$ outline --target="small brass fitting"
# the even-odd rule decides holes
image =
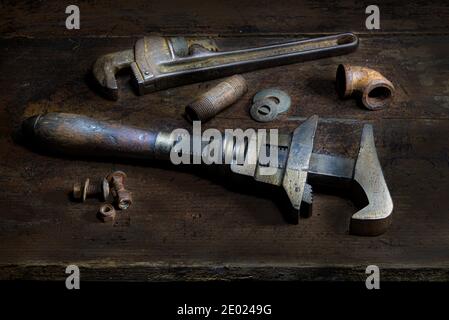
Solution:
[[[336,81],[337,91],[341,99],[342,98],[346,98],[351,96],[355,93],[361,96],[361,101],[366,108],[370,110],[380,110],[390,105],[394,94],[395,89],[392,83],[376,70],[364,67],[347,65],[340,64],[337,69],[336,76]]]
[[[200,96],[186,107],[185,110],[187,118],[191,121],[200,121],[205,122],[234,103],[247,92],[247,85],[245,79],[240,75],[235,75],[226,79]]]

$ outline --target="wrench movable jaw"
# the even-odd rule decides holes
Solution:
[[[115,74],[121,68],[130,66],[135,84],[139,94],[143,94],[187,84],[214,79],[259,69],[281,65],[346,54],[355,50],[358,46],[358,39],[353,33],[344,33],[335,35],[288,42],[258,47],[228,51],[220,51],[213,39],[205,38],[194,38],[149,36],[137,40],[133,49],[107,55],[100,57],[94,65],[94,75],[98,82],[109,94],[110,98],[117,99],[118,95]]]
[[[318,123],[318,116],[314,115],[301,125],[294,130],[289,149],[289,153],[283,178],[282,185],[288,196],[293,207],[298,212],[298,216],[309,216],[312,214],[311,209],[313,195],[312,194],[312,188],[307,182],[308,170],[313,148],[315,134]]]
[[[311,157],[309,169],[312,185],[326,186],[332,189],[346,189],[349,196],[361,209],[352,215],[349,230],[350,234],[369,236],[375,236],[384,233],[387,229],[391,221],[391,216],[393,209],[393,203],[378,158],[374,141],[373,130],[372,125],[365,125],[363,129],[359,151],[356,160],[335,156],[313,153]]]

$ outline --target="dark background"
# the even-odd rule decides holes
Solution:
[[[0,246],[0,278],[6,280],[18,279],[65,280],[65,266],[72,264],[80,265],[82,280],[215,280],[244,279],[285,280],[355,280],[364,288],[365,266],[376,263],[381,269],[381,280],[420,280],[447,281],[449,277],[449,121],[449,3],[445,1],[387,1],[380,3],[381,30],[365,30],[365,8],[372,2],[348,1],[241,1],[76,1],[1,1],[0,6]],[[290,131],[307,117],[317,113],[321,118],[314,151],[339,153],[344,156],[355,156],[363,123],[373,123],[379,156],[394,203],[393,223],[386,234],[372,238],[348,235],[348,221],[355,208],[349,201],[336,196],[314,194],[314,215],[297,226],[286,224],[271,194],[241,190],[238,186],[198,175],[140,163],[65,158],[31,151],[16,140],[16,132],[23,118],[39,113],[53,111],[77,113],[143,127],[187,127],[182,115],[185,103],[218,82],[212,81],[166,90],[140,97],[131,88],[128,75],[120,76],[121,99],[117,102],[105,100],[92,88],[89,74],[93,61],[102,54],[130,48],[138,37],[154,33],[166,35],[215,35],[224,49],[301,37],[352,31],[360,37],[360,48],[350,55],[269,69],[244,74],[249,84],[249,92],[237,103],[204,126],[222,129],[236,127],[279,127]],[[386,110],[371,112],[362,108],[353,100],[339,101],[334,88],[335,71],[339,62],[375,68],[391,80],[397,88],[394,104]],[[81,204],[69,201],[69,192],[74,181],[100,177],[118,168],[128,174],[128,187],[134,194],[135,204],[112,225],[100,223],[94,215],[101,203],[94,200]],[[251,98],[258,90],[276,86],[291,95],[293,104],[290,113],[267,125],[256,124],[247,114]],[[65,7],[77,3],[81,12],[81,30],[66,30]]]

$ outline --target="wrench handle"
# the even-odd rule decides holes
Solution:
[[[36,143],[52,150],[68,154],[95,156],[133,157],[134,158],[154,158],[155,154],[155,145],[157,132],[153,132],[106,121],[101,121],[79,115],[64,113],[50,113],[34,116],[25,120],[22,125],[22,129],[28,139],[30,137],[32,144]]]

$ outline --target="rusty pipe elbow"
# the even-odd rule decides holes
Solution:
[[[380,110],[390,105],[394,94],[395,89],[392,83],[376,70],[364,67],[347,65],[340,64],[337,69],[336,76],[336,84],[338,95],[342,98],[347,98],[355,94],[360,95],[363,105],[370,110]]]

